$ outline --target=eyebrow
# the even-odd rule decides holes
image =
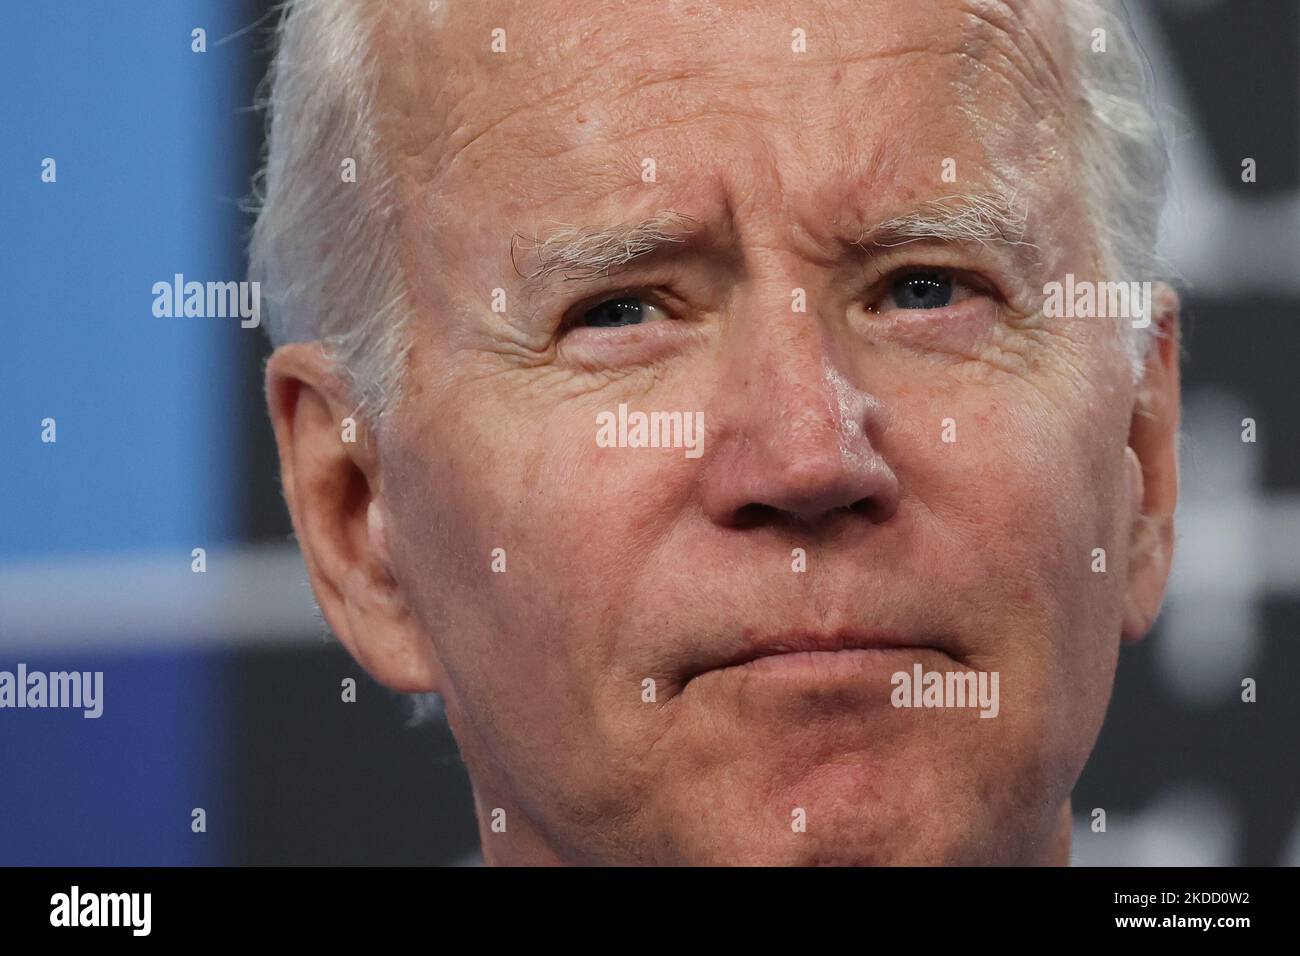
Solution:
[[[514,263],[517,240],[529,247],[538,262],[530,273],[521,273],[531,288],[542,289],[555,275],[567,280],[588,280],[606,276],[613,270],[640,258],[654,254],[673,244],[680,244],[699,231],[698,222],[693,217],[671,210],[665,210],[646,219],[599,228],[585,229],[562,223],[543,240],[540,236],[526,237],[516,233],[511,242],[511,258]]]
[[[865,249],[894,247],[917,241],[935,241],[951,243],[972,242],[987,246],[996,244],[1011,247],[1017,258],[1035,261],[1040,247],[1027,239],[1028,205],[1012,192],[986,195],[958,194],[927,201],[915,210],[864,229],[852,244]]]
[[[702,232],[697,219],[674,210],[664,210],[646,219],[589,229],[551,220],[556,226],[543,240],[540,234],[530,237],[517,233],[511,238],[510,257],[530,293],[542,291],[557,278],[567,282],[598,279],[640,258],[649,257]],[[926,201],[912,211],[865,228],[849,244],[864,250],[893,247],[919,241],[934,241],[1011,247],[1015,258],[1035,262],[1039,247],[1026,239],[1027,207],[1014,193],[991,194],[957,194]],[[521,272],[515,254],[519,244],[530,251],[537,264],[529,273]]]

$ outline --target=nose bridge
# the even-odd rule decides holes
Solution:
[[[776,459],[829,464],[844,453],[848,430],[841,406],[831,388],[832,374],[819,343],[814,347],[801,347],[794,352],[772,356],[765,371],[757,380],[763,384],[747,425],[752,439],[759,439],[770,456]]]
[[[793,283],[777,278],[745,298],[732,330],[736,339],[729,351],[731,386],[746,398],[741,409],[750,441],[778,440],[783,448],[804,458],[838,452],[855,428],[849,394],[852,390],[842,373],[835,367],[830,331],[814,311],[794,312],[792,295]]]
[[[702,492],[706,515],[719,524],[734,528],[789,521],[805,524],[850,511],[876,523],[888,520],[898,505],[898,481],[867,435],[883,428],[883,409],[875,399],[852,383],[839,364],[830,317],[792,310],[783,290],[770,283],[763,287],[751,284],[726,338],[718,391],[712,460],[703,474]]]

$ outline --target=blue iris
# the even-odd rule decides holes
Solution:
[[[951,278],[940,273],[911,273],[896,280],[891,287],[891,294],[896,305],[901,309],[932,309],[944,307],[952,302],[953,286]]]
[[[641,299],[633,297],[624,297],[605,301],[588,310],[583,317],[583,324],[592,327],[619,327],[639,324],[644,320],[645,304]]]

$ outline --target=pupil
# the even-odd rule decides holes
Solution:
[[[641,300],[634,298],[619,298],[602,303],[588,311],[586,318],[588,325],[594,327],[616,327],[640,323],[642,317],[642,307]]]
[[[899,307],[907,309],[925,309],[940,308],[948,304],[952,297],[952,280],[943,274],[912,274],[903,278],[895,284],[894,293],[895,300]]]

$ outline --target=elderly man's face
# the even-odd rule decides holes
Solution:
[[[1173,340],[1158,343],[1135,387],[1115,320],[1044,318],[1042,284],[1068,274],[1099,279],[1097,246],[1080,170],[1075,66],[1052,6],[947,0],[574,3],[557,0],[388,14],[377,40],[382,141],[397,180],[411,315],[403,400],[362,450],[338,449],[337,418],[350,412],[304,351],[272,362],[273,404],[286,460],[286,485],[317,592],[336,632],[378,678],[403,690],[439,689],[474,782],[487,859],[507,862],[870,863],[1050,862],[1064,855],[1071,790],[1096,739],[1108,701],[1120,642],[1149,628],[1167,575],[1177,377]],[[896,708],[892,674],[921,670],[998,673],[997,716],[972,708]],[[606,447],[598,422],[618,410],[703,414],[702,446]],[[656,218],[672,240],[630,259],[595,232]],[[944,241],[899,231],[898,221],[956,215],[976,237]],[[550,260],[561,240],[586,237],[575,249],[617,254],[609,271]],[[1174,329],[1168,301],[1155,319]]]

